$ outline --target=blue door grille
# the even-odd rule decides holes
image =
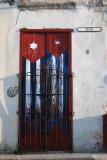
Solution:
[[[47,49],[45,56],[34,63],[32,63],[28,60],[24,58],[23,57],[22,72],[22,118],[23,116],[22,123],[22,131],[23,135],[30,132],[32,133],[35,132],[39,132],[42,136],[50,133],[53,127],[57,124],[59,124],[65,134],[69,133],[68,132],[68,124],[67,120],[68,108],[67,109],[68,103],[68,54],[67,50],[62,54],[58,57],[54,57],[51,53],[49,53]]]

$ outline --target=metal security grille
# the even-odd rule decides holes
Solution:
[[[68,148],[71,144],[70,126],[70,122],[69,118],[71,114],[69,111],[69,98],[68,100],[69,94],[69,81],[68,58],[68,50],[66,47],[64,50],[59,56],[56,56],[51,53],[48,48],[46,48],[44,56],[34,62],[24,57],[22,57],[22,65],[21,84],[22,88],[21,89],[21,147],[25,149],[36,150],[63,150],[68,149]]]

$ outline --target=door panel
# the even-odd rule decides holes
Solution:
[[[57,33],[23,33],[21,37],[21,57],[20,61],[21,65],[20,69],[21,75],[20,86],[21,84],[20,91],[20,116],[19,114],[20,122],[20,133],[19,138],[20,144],[20,148],[26,150],[66,150],[70,149],[71,145],[71,121],[70,117],[71,111],[71,105],[69,102],[69,91],[70,87],[69,72],[69,38],[68,33]]]
[[[51,75],[48,73],[46,74],[47,78],[46,77],[47,82],[50,87],[47,86],[47,99],[48,99],[47,103],[47,107],[49,116],[47,118],[47,138],[46,136],[47,141],[46,142],[47,148],[56,149],[61,148],[59,149],[63,149],[65,148],[69,145],[70,141],[69,141],[68,128],[68,120],[67,116],[68,112],[68,97],[67,93],[68,85],[68,43],[68,37],[66,33],[47,33],[46,38],[46,55],[49,55],[50,57],[49,62],[51,62],[49,67],[49,71],[51,74]]]

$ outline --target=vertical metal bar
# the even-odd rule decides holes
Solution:
[[[60,99],[61,103],[62,107],[61,105],[62,109],[61,110],[61,129],[63,126],[63,111],[64,105],[63,101],[64,97],[64,89],[63,84],[64,86],[63,82],[63,78],[64,80],[63,75],[64,74],[63,67],[64,69],[63,64],[64,66],[63,59],[63,53],[61,56],[61,86],[62,84],[61,88],[61,92],[62,96],[60,94],[61,98],[60,97],[61,101]],[[62,145],[62,134],[60,130],[60,135],[61,141],[60,141]]]
[[[43,96],[42,98],[43,90],[42,85],[43,87],[42,80],[42,71],[43,73],[42,68],[42,59],[44,58],[41,58],[40,61],[40,83],[39,81],[40,85],[40,103],[41,107],[40,116],[40,128],[39,132],[40,136],[40,146],[43,147],[42,144],[43,143],[42,140],[42,113],[43,101],[42,100]]]
[[[34,105],[33,107],[35,108],[31,111],[34,111],[33,115],[34,117],[34,124],[33,128],[34,126],[33,131],[34,129],[33,133],[34,131],[34,143],[36,147],[36,133],[37,135],[36,130],[36,122],[37,124],[36,120],[38,117],[38,115],[36,113],[36,92],[37,84],[36,79],[37,75],[36,77],[37,73],[36,75],[37,62],[35,62],[34,65],[33,69],[34,79],[34,94],[33,99],[34,97],[34,103],[33,101]]]
[[[22,128],[21,128],[23,135],[22,135],[24,138],[24,142],[26,142],[26,131],[25,128],[26,130],[25,124],[26,126],[26,122],[25,118],[26,120],[25,109],[25,104],[26,104],[25,100],[26,92],[25,94],[26,86],[26,60],[24,57],[22,60],[22,106],[21,104],[22,108],[22,114],[21,112],[22,116]]]
[[[45,109],[46,105],[45,102],[46,104],[45,95],[45,91],[46,93],[45,89],[46,91],[45,86],[45,82],[46,84],[45,79],[45,58],[44,56],[41,60],[40,65],[41,70],[40,71],[40,86],[41,100],[41,136],[44,142],[43,136],[44,138],[45,129],[45,125],[44,121],[45,115]],[[42,141],[43,145],[42,143],[44,149],[44,147],[45,147],[43,142]]]
[[[35,93],[36,97],[35,98],[35,108],[36,106],[35,111],[36,109],[35,114],[35,146],[36,144],[36,140],[37,142],[36,135],[40,135],[39,139],[40,143],[39,146],[41,143],[41,137],[40,133],[41,135],[40,128],[41,122],[40,118],[41,116],[41,112],[40,111],[41,107],[40,104],[41,106],[40,101],[40,61],[39,59],[36,63],[36,70],[35,75],[36,73],[35,81],[36,79],[35,86],[36,88]]]
[[[65,101],[64,99],[65,109],[64,113],[65,115],[64,116],[65,120],[64,124],[65,122],[65,128],[66,140],[66,144],[67,146],[68,133],[67,135],[68,131],[68,117],[69,119],[68,114],[68,80],[67,79],[68,75],[67,77],[68,73],[68,54],[67,50],[65,50],[64,57],[64,97]]]
[[[51,112],[51,108],[52,94],[52,54],[50,54],[47,50],[46,53],[46,68],[47,66],[46,71],[46,90],[47,94],[46,92],[47,97],[46,110],[46,145],[48,143],[47,138],[48,140],[48,132],[49,128],[47,127],[49,127],[48,122],[48,118],[50,122]]]
[[[32,146],[32,135],[34,134],[35,130],[35,86],[36,88],[35,84],[36,86],[35,82],[36,84],[35,76],[36,68],[36,64],[35,63],[31,63],[31,92],[32,96],[31,107],[31,125],[30,138],[30,143]]]
[[[48,85],[49,81],[47,84],[48,76],[48,62],[47,64],[48,58],[48,53],[46,49],[45,54],[46,52],[46,56],[45,59],[46,57],[45,62],[45,79],[46,77],[45,81],[46,85],[45,84],[46,90],[46,104],[45,117],[45,149],[47,152],[47,115],[48,111],[47,113],[48,105],[48,99],[49,101],[48,96]],[[45,38],[46,40],[46,37]],[[45,41],[45,43],[46,43],[46,42]]]
[[[39,100],[40,98],[40,108],[41,106],[40,113],[40,127],[39,125],[40,129],[39,131],[40,137],[40,147],[42,147],[42,136],[41,131],[42,133],[41,122],[41,117],[42,109],[41,96],[40,96]],[[41,73],[40,72],[40,74],[41,74]],[[39,81],[39,83],[40,83],[40,82]]]
[[[46,55],[46,59],[45,59],[45,77],[46,79],[45,79],[45,87],[46,87],[46,106],[45,106],[46,108],[45,108],[45,150],[47,151],[47,103],[48,103],[48,97],[47,97],[47,64],[46,61],[47,61],[47,55]],[[46,43],[46,42],[45,42]],[[47,53],[46,54],[47,54]]]
[[[43,91],[42,86],[42,58],[40,61],[40,96],[41,94],[40,99],[41,103],[41,107],[40,120],[41,124],[40,122],[40,139],[42,139],[42,109],[43,105],[42,98],[42,89]],[[39,141],[41,142],[40,146],[41,145],[42,148],[42,143],[44,142]]]
[[[35,77],[34,76],[35,74],[34,65],[35,67],[34,63],[31,62],[30,65],[31,79],[30,78],[31,82],[30,80],[31,86],[31,101],[30,116],[30,148],[32,148],[32,140],[34,131],[35,119],[35,113],[34,115],[35,111]],[[35,41],[34,40],[34,33],[32,33],[31,38],[31,40]],[[33,54],[33,51],[32,52]]]
[[[47,105],[48,101],[47,92],[47,52],[45,50],[45,55],[46,53],[45,58],[45,86],[46,94],[45,92],[46,100],[45,113],[45,151],[47,151]],[[46,37],[45,38],[46,40]],[[46,42],[45,43],[46,45]]]
[[[25,94],[26,98],[26,103],[25,107],[26,115],[25,123],[26,125],[25,126],[26,130],[25,128],[26,132],[26,140],[27,142],[27,137],[29,132],[28,128],[29,129],[27,125],[29,125],[29,121],[28,123],[29,119],[29,113],[30,109],[31,105],[30,107],[31,102],[30,93],[30,61],[26,59],[26,78],[25,76],[26,80],[26,96]],[[29,97],[28,95],[29,93]]]
[[[58,121],[59,121],[59,111],[60,109],[59,109],[59,70],[60,70],[60,60],[59,57],[56,57],[56,81],[57,83],[56,84],[57,84],[57,103],[56,104],[58,105],[56,107],[58,108],[56,109],[56,124],[58,124]],[[56,146],[57,146],[57,135],[59,134],[57,133],[57,127],[56,127]],[[57,125],[56,125],[57,126]]]

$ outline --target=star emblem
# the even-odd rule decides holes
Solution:
[[[55,43],[57,45],[61,44],[60,43],[60,41],[56,40]]]
[[[33,51],[34,50],[38,48],[38,44],[34,42],[33,41],[30,45],[30,47]]]

